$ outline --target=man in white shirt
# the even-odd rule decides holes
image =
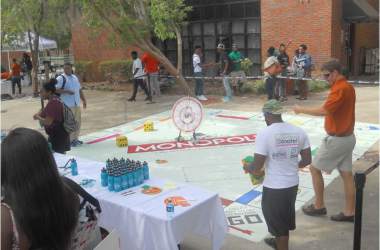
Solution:
[[[136,96],[138,88],[139,85],[141,89],[143,89],[146,95],[145,101],[150,100],[151,100],[151,98],[149,92],[145,83],[144,82],[144,73],[143,66],[141,61],[138,57],[138,53],[136,51],[132,51],[131,54],[133,61],[132,71],[133,77],[134,87],[132,96],[127,100],[130,101],[136,101]]]
[[[86,99],[82,90],[81,85],[77,77],[73,74],[72,65],[69,63],[65,63],[64,68],[64,74],[57,77],[56,93],[60,95],[61,100],[65,103],[65,105],[69,107],[73,113],[78,124],[78,130],[71,133],[70,136],[71,146],[74,147],[84,143],[77,138],[79,138],[81,123],[81,113],[80,102],[83,101],[83,108],[86,109],[87,105]]]
[[[264,114],[267,127],[261,130],[257,135],[254,161],[250,164],[244,166],[245,170],[255,175],[260,175],[265,162],[265,176],[263,184],[262,205],[262,209],[269,231],[276,238],[270,238],[264,239],[266,243],[275,249],[282,250],[287,250],[289,243],[289,231],[295,229],[295,204],[299,182],[298,169],[308,166],[311,162],[311,153],[309,140],[306,134],[302,129],[283,121],[281,114],[283,110],[280,102],[276,100],[269,100],[264,105],[262,110]],[[298,161],[300,154],[302,159]]]
[[[195,85],[195,95],[197,99],[202,101],[206,101],[208,100],[204,95],[203,91],[203,87],[204,83],[202,78],[201,77],[203,77],[203,68],[211,66],[213,64],[202,64],[201,62],[202,50],[201,46],[195,46],[195,49],[192,60],[193,60],[193,64],[194,76],[196,77],[200,77],[195,79],[196,84]]]

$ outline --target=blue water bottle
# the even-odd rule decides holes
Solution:
[[[127,174],[128,184],[128,188],[130,188],[134,186],[133,178],[133,174],[131,169],[129,168],[128,167]]]
[[[111,169],[110,172],[108,174],[108,190],[110,191],[114,191],[114,182],[115,176],[114,178],[113,173]]]
[[[122,189],[122,178],[120,174],[121,173],[117,173],[114,180],[114,191],[117,192],[121,191]]]
[[[101,173],[101,186],[106,187],[107,187],[108,183],[108,176],[107,172],[105,168],[102,168]]]
[[[135,166],[133,169],[133,186],[135,186],[139,185],[138,174],[138,170]]]
[[[172,219],[174,216],[174,205],[171,199],[168,199],[168,201],[166,205],[166,210],[168,219]]]
[[[129,186],[127,172],[126,170],[123,171],[122,180],[122,188],[123,190],[129,188]]]
[[[149,178],[149,167],[147,162],[145,160],[143,163],[143,170],[144,180],[148,180]]]
[[[72,176],[74,176],[78,175],[78,168],[77,163],[75,159],[71,159],[71,163],[70,168],[71,166],[71,172]]]

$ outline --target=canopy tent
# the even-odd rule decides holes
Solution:
[[[16,39],[8,43],[6,43],[2,44],[2,49],[1,47],[2,52],[19,51],[30,51],[29,43],[28,34],[26,31],[25,33],[21,35]],[[57,47],[57,42],[53,40],[40,36],[39,39],[39,51],[43,51],[47,49],[56,49]],[[31,32],[32,43],[35,36],[35,34]]]
[[[10,58],[9,53],[15,51],[21,51],[30,52],[29,40],[28,36],[28,32],[24,32],[24,33],[18,36],[17,39],[7,39],[12,41],[7,43],[3,43],[1,47],[1,52],[7,52],[8,62],[8,67],[10,70]],[[39,51],[42,51],[50,49],[56,49],[57,47],[57,42],[53,40],[40,36],[39,37]],[[35,36],[35,34],[31,32],[30,35],[31,35],[32,43]]]

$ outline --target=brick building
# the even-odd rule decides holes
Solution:
[[[340,59],[347,67],[352,75],[358,75],[366,72],[366,65],[369,56],[374,57],[378,61],[378,54],[372,52],[378,47],[379,39],[379,29],[378,16],[379,0],[234,0],[186,0],[194,8],[189,16],[188,25],[182,29],[183,36],[184,74],[187,75],[191,74],[191,56],[194,45],[200,45],[205,49],[205,62],[217,60],[216,45],[220,42],[224,42],[228,50],[232,43],[237,43],[242,53],[254,62],[251,74],[256,75],[261,74],[261,65],[265,59],[267,48],[271,46],[277,47],[281,43],[285,43],[289,40],[293,41],[288,49],[288,53],[291,57],[298,45],[303,43],[307,45],[317,67],[322,63],[332,57]],[[76,60],[84,60],[96,62],[128,58],[133,46],[119,44],[115,47],[109,47],[107,40],[108,32],[104,31],[102,35],[95,37],[77,21],[73,27],[73,33],[72,46]],[[171,40],[163,42],[155,41],[156,45],[175,63],[176,59],[176,42]],[[378,70],[375,63],[369,72]],[[216,72],[208,72],[212,74]]]

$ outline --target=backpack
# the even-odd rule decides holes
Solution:
[[[62,74],[60,75],[56,75],[55,77],[56,79],[60,76],[62,76],[63,80],[62,86],[61,89],[64,89],[65,87],[66,81],[66,77]],[[57,96],[60,96],[62,94],[56,93]]]
[[[79,125],[76,119],[75,120],[75,116],[71,109],[62,101],[60,100],[63,105],[63,126],[66,132],[71,133],[78,130],[79,129]]]

